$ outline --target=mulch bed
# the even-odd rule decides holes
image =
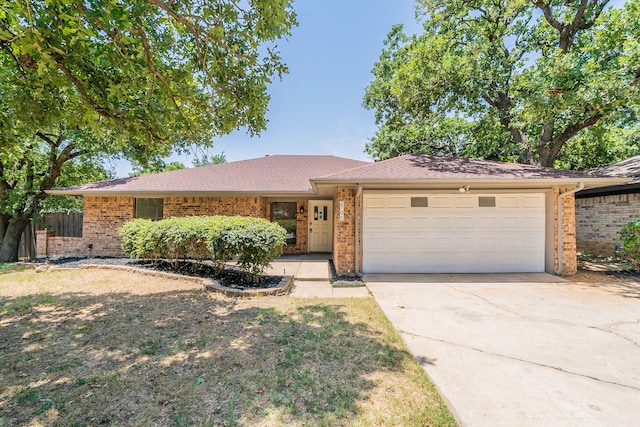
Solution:
[[[220,272],[214,267],[208,264],[190,261],[180,261],[177,269],[174,269],[168,261],[159,261],[154,263],[147,261],[134,261],[128,265],[160,271],[180,274],[188,276],[212,279],[216,280],[219,284],[225,287],[239,290],[252,289],[267,289],[279,286],[283,276],[269,276],[263,275],[259,276],[257,282],[253,282],[248,280],[247,276],[244,272],[232,269],[226,269]]]
[[[49,260],[50,264],[63,268],[77,268],[86,265],[124,266],[201,278],[214,280],[223,287],[241,291],[246,290],[272,289],[279,287],[283,278],[282,276],[276,276],[260,275],[257,282],[250,281],[244,272],[231,268],[224,269],[221,273],[209,262],[198,262],[187,260],[180,261],[177,269],[174,269],[168,261],[162,260],[155,262],[148,260],[133,260],[128,258],[110,257],[83,258],[79,257],[67,257]]]

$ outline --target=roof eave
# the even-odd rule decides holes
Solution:
[[[308,191],[271,191],[258,192],[254,191],[197,191],[141,191],[77,190],[69,190],[60,189],[46,191],[48,194],[70,196],[97,197],[123,197],[146,198],[179,197],[265,197],[274,198],[278,197],[289,198],[308,198],[316,195],[311,189]]]
[[[574,178],[535,178],[519,179],[515,178],[489,179],[460,178],[454,179],[338,179],[317,179],[311,181],[314,191],[319,192],[321,187],[332,186],[360,186],[364,189],[371,188],[386,188],[390,189],[399,188],[452,188],[467,185],[484,188],[548,188],[568,186],[576,186],[580,183],[584,183],[586,188],[592,188],[622,184],[628,182],[630,178],[579,177]]]

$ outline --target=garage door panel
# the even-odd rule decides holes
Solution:
[[[526,216],[528,217],[523,217],[521,220],[521,227],[527,229],[533,229],[538,230],[543,227],[544,227],[544,223],[543,218],[531,216]]]
[[[371,195],[366,198],[365,199],[363,204],[365,209],[370,208],[383,208],[384,206],[384,197],[382,196],[373,196]]]
[[[519,206],[519,197],[517,196],[499,196],[498,198],[498,202],[497,204],[499,208],[504,208],[508,209],[509,208],[518,208]]]
[[[497,219],[494,217],[477,217],[476,220],[477,227],[483,229],[488,229],[495,230],[497,226]]]
[[[451,229],[452,224],[451,219],[451,217],[447,217],[437,216],[439,217],[434,217],[432,220],[432,228],[435,229],[447,229],[447,230]]]
[[[429,197],[430,203],[431,204],[433,208],[451,208],[452,206],[452,196],[432,196],[434,197]]]
[[[523,196],[522,199],[522,204],[524,208],[544,208],[544,201],[545,200],[540,197],[528,196]]]
[[[476,242],[476,248],[484,251],[491,250],[498,248],[498,242],[496,237],[483,237],[485,238],[478,239]]]
[[[408,226],[413,229],[428,229],[430,226],[430,219],[429,217],[425,215],[426,216],[414,216],[409,218],[409,222]]]
[[[385,207],[388,208],[403,208],[407,207],[408,196],[388,196],[386,199]]]
[[[473,208],[477,206],[476,199],[475,197],[469,196],[459,196],[454,198],[454,206],[457,208]]]
[[[388,218],[385,222],[386,228],[397,229],[401,229],[403,230],[407,228],[407,218],[404,216],[393,216]]]
[[[363,271],[368,272],[446,273],[451,272],[542,272],[545,266],[545,198],[543,194],[484,195],[441,195],[419,194],[428,198],[428,206],[411,206],[411,198],[416,194],[392,195],[369,195],[365,192],[363,218]],[[496,198],[496,207],[485,201]],[[478,197],[484,198],[481,204]]]
[[[371,216],[367,218],[365,218],[365,219],[368,225],[368,229],[371,230],[377,229],[382,230],[384,230],[384,218],[380,216],[376,216],[372,217]]]
[[[499,219],[500,227],[504,229],[505,228],[517,228],[521,226],[520,218],[516,216],[504,216],[500,218]]]
[[[475,224],[473,223],[475,222],[473,217],[471,216],[467,216],[469,217],[456,217],[455,219],[454,226],[460,228],[474,228]]]

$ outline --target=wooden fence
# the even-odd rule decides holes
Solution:
[[[83,213],[52,213],[50,214],[45,214],[41,220],[37,222],[33,221],[24,231],[20,242],[19,255],[19,259],[34,259],[36,254],[35,231],[40,230],[47,229],[55,231],[55,236],[66,237],[82,237]]]

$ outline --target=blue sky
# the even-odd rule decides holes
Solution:
[[[276,154],[327,154],[363,160],[369,159],[363,149],[376,128],[372,111],[366,110],[361,106],[365,88],[372,79],[371,70],[380,55],[386,35],[394,24],[403,23],[407,32],[418,32],[420,27],[414,16],[415,4],[414,0],[298,0],[294,5],[299,23],[288,40],[281,40],[278,44],[281,55],[290,70],[282,79],[269,87],[270,99],[267,130],[252,138],[243,131],[238,131],[214,141],[213,154],[224,152],[228,162]],[[125,161],[115,165],[117,176],[127,176],[131,168]],[[171,156],[170,161],[177,160],[191,167],[192,156]]]

